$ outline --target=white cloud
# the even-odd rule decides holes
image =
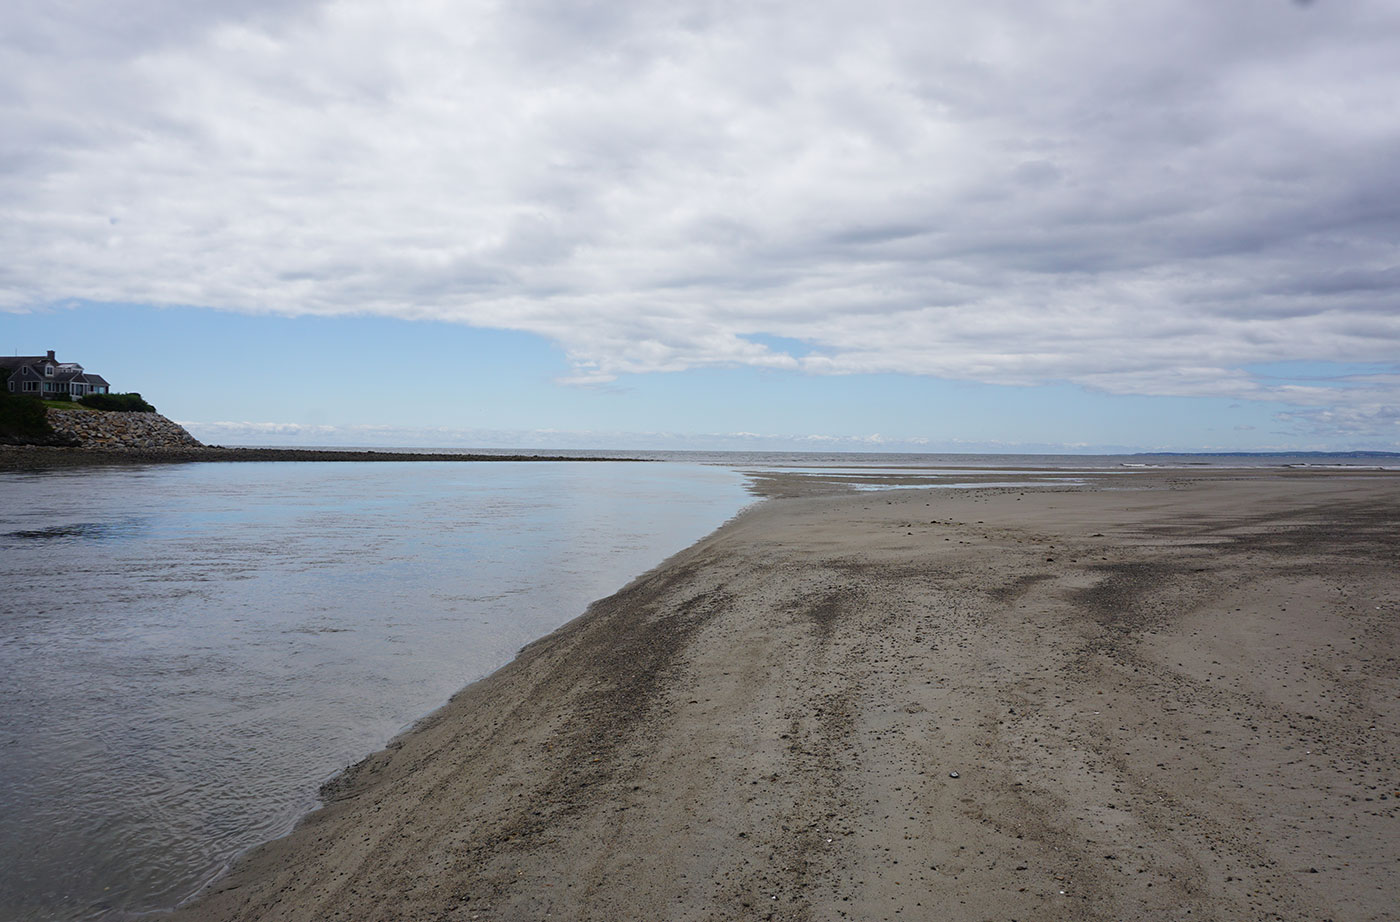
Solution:
[[[1200,395],[1286,402],[1315,425],[1386,426],[1400,390],[1392,377],[1363,387],[1287,389],[1243,367],[1290,360],[1393,363],[1399,354],[1400,126],[1400,7],[1382,0],[1300,5],[1274,0],[1145,0],[1134,4],[833,2],[393,3],[352,0],[323,5],[143,3],[132,16],[94,1],[20,5],[1,44],[0,309],[21,310],[73,298],[292,314],[375,313],[531,331],[562,344],[576,367],[565,383],[603,384],[623,375],[735,363],[824,374],[895,372],[1014,384],[1066,381],[1114,393]],[[762,333],[799,341],[811,349],[800,357],[746,339]]]
[[[859,435],[768,433],[748,431],[696,433],[665,431],[568,430],[558,429],[498,429],[369,425],[321,425],[251,421],[179,421],[181,425],[206,444],[296,447],[410,447],[422,449],[562,450],[693,451],[974,452],[981,451],[1078,452],[1090,447],[1083,444],[974,442],[952,439],[937,443],[925,437],[887,437],[879,434]],[[1123,451],[1122,446],[1107,446],[1104,451]]]

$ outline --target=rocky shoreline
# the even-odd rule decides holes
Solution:
[[[47,419],[56,436],[79,448],[95,450],[142,451],[199,448],[205,447],[180,425],[156,412],[115,412],[76,407],[72,409],[47,409]]]
[[[563,456],[547,454],[482,454],[349,450],[229,447],[203,445],[179,424],[157,413],[95,411],[81,408],[46,411],[54,434],[47,444],[0,444],[0,470],[30,470],[73,467],[204,462],[290,462],[561,461],[634,461],[643,459]]]
[[[443,453],[262,448],[237,448],[214,446],[171,448],[102,448],[0,445],[0,470],[35,470],[55,468],[204,462],[318,462],[533,461],[613,461],[642,460],[596,457],[566,457],[536,454],[499,455]]]

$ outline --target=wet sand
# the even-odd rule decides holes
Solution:
[[[837,920],[1387,919],[1400,903],[1400,486],[1398,475],[1306,472],[1143,473],[1079,489],[906,490],[776,499],[753,509],[555,632],[326,788],[327,803],[287,838],[257,849],[176,918],[195,920]]]

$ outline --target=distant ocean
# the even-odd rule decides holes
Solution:
[[[36,922],[121,919],[176,904],[220,872],[242,850],[285,833],[316,802],[319,783],[368,754],[465,685],[507,662],[520,647],[582,613],[586,606],[710,532],[752,500],[743,471],[815,471],[849,484],[841,472],[890,472],[884,483],[936,466],[938,486],[960,487],[967,471],[1006,469],[1008,484],[1041,470],[1039,483],[1073,482],[1075,473],[1165,467],[1260,467],[1294,465],[1400,468],[1397,455],[1054,455],[529,451],[525,454],[637,458],[668,463],[217,463],[0,473],[0,784],[0,919]]]
[[[1267,452],[1075,454],[925,453],[746,451],[665,451],[641,450],[431,447],[317,446],[299,444],[246,446],[253,447],[336,451],[423,452],[496,456],[529,455],[564,458],[594,457],[710,465],[740,469],[749,468],[828,466],[917,468],[925,467],[1099,470],[1140,467],[1206,467],[1231,468],[1307,466],[1331,466],[1400,469],[1400,452],[1368,451],[1330,452]]]

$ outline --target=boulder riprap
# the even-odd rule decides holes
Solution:
[[[158,413],[150,412],[118,412],[83,409],[51,409],[47,411],[48,421],[56,433],[72,437],[80,448],[118,451],[196,448],[203,446],[181,426]]]

